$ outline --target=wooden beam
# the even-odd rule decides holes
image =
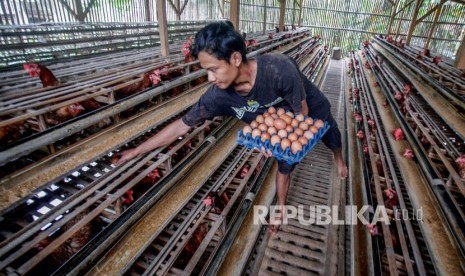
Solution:
[[[267,19],[267,0],[264,0],[264,13],[263,28],[263,33],[267,32],[266,31]]]
[[[386,35],[389,36],[391,32],[392,25],[394,21],[396,13],[396,11],[398,4],[400,1],[401,0],[396,0],[396,2],[391,8],[391,15],[390,20],[388,24],[387,31]]]
[[[233,24],[236,30],[240,29],[239,28],[240,12],[240,0],[231,0],[230,3],[230,20]]]
[[[433,24],[430,29],[428,37],[426,43],[424,47],[425,49],[429,48],[429,45],[435,28],[436,28],[438,20],[442,10],[442,7],[446,1],[447,0],[440,0],[442,1],[438,4],[439,6],[436,10],[433,21]]]
[[[463,36],[462,40],[456,55],[455,63],[454,66],[460,69],[465,70],[465,36]]]
[[[176,14],[176,20],[179,21],[180,21],[181,12],[180,1],[181,0],[176,0],[176,9],[177,7]]]
[[[284,22],[285,14],[286,4],[286,0],[279,0],[280,2],[280,6],[279,23],[279,27],[280,31],[283,31],[284,29]]]
[[[299,13],[298,26],[301,27],[302,25],[302,11],[303,7],[302,4],[302,0],[300,0],[300,2],[299,7],[300,5]]]
[[[411,0],[410,2],[405,5],[395,13],[395,15],[399,14],[401,12],[411,5],[414,1],[415,3],[415,0]]]
[[[416,26],[416,19],[418,15],[418,13],[423,1],[421,0],[417,0],[412,18],[410,23],[409,28],[407,35],[406,41],[406,45],[410,45],[412,35],[414,30]]]
[[[144,0],[145,12],[145,19],[148,23],[149,22],[151,21],[151,17],[150,10],[149,0]]]
[[[166,56],[169,55],[169,49],[168,36],[167,27],[166,6],[166,0],[156,0],[156,4],[158,20],[159,30],[160,42],[161,52],[162,56]]]
[[[440,5],[440,3],[439,3],[430,10],[425,14],[423,16],[416,20],[415,25],[419,24],[422,21],[432,13],[438,9]]]

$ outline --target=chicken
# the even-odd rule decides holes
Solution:
[[[465,78],[465,71],[463,68],[462,70],[462,74],[461,72],[460,78]]]
[[[455,161],[458,166],[458,172],[461,178],[465,178],[465,154],[463,154],[455,160]]]
[[[386,40],[388,41],[386,42],[393,43],[394,41],[394,40],[392,36],[388,36]]]
[[[410,160],[413,159],[414,155],[412,150],[407,148],[404,153],[404,157],[405,157]]]
[[[404,94],[407,95],[410,93],[411,87],[409,84],[405,84],[404,87]]]
[[[209,229],[209,224],[210,223],[207,222],[200,224],[194,232],[181,253],[178,259],[176,260],[175,265],[177,267],[186,267],[189,261],[195,253],[200,245],[207,234]]]
[[[4,126],[0,127],[0,143],[3,145],[14,142],[22,138],[30,130],[30,126],[25,121],[21,121],[19,122],[14,123]],[[8,118],[0,117],[1,120],[4,120]]]
[[[398,140],[402,140],[404,139],[404,135],[402,129],[400,128],[395,129],[393,132],[392,132],[395,139],[395,140],[400,141]]]
[[[250,169],[250,165],[246,164],[242,167],[242,168],[240,172],[241,173],[238,173],[236,177],[243,179],[244,179],[244,178],[247,174]]]
[[[142,179],[142,180],[129,190],[120,198],[122,207],[125,209],[147,192],[160,178],[160,174],[158,168],[154,169]],[[112,158],[112,163],[116,163],[122,155],[116,154]],[[126,181],[128,182],[134,178],[130,177]]]
[[[368,154],[369,153],[369,149],[367,144],[365,142],[364,146],[364,150],[363,148],[364,154]]]
[[[39,77],[42,83],[43,87],[49,87],[58,86],[59,82],[52,72],[45,66],[35,63],[25,63],[24,65],[23,63],[23,68],[29,73],[31,77]]]
[[[226,193],[227,192],[223,192],[221,195],[216,192],[214,193],[212,192],[211,191],[203,201],[204,202],[206,206],[212,206],[212,207],[211,211],[216,214],[221,214],[221,213],[227,205],[228,204],[230,199],[229,198]]]
[[[189,63],[195,61],[194,57],[191,50],[193,41],[193,37],[190,37],[183,45],[183,49],[189,49],[189,51],[183,51],[183,53],[185,57],[184,61],[185,63]],[[197,79],[193,80],[190,84],[192,85],[190,86],[197,86],[208,81],[207,76],[202,76]],[[193,64],[195,65],[191,65],[190,72],[195,72],[202,69],[200,65],[198,64]]]
[[[363,44],[364,47],[368,48],[369,44],[369,41],[364,41]]]
[[[393,209],[394,206],[398,205],[399,201],[397,193],[394,189],[390,188],[384,190],[384,194],[386,197],[386,199],[384,203],[385,206],[390,209]]]
[[[363,121],[363,117],[359,114],[358,113],[354,114],[354,117],[357,123],[361,123]]]
[[[418,54],[416,58],[420,60],[424,59],[423,58],[423,54],[420,50],[420,52],[418,52]]]
[[[366,69],[371,70],[371,67],[368,61],[366,61],[365,66]]]
[[[382,161],[380,157],[377,157],[375,162],[377,163],[375,164],[377,168],[378,174],[378,175],[383,177],[384,176],[384,172],[383,165]]]
[[[399,91],[398,90],[395,94],[394,98],[395,98],[398,103],[402,103],[404,100],[403,94]]]
[[[81,226],[77,232],[76,232],[67,240],[47,257],[44,260],[37,268],[41,275],[52,274],[47,272],[52,272],[55,270],[68,260],[90,241],[96,234],[102,230],[103,222],[98,217],[85,225]],[[35,246],[35,250],[41,251],[51,243],[55,239],[72,227],[90,213],[90,209],[79,214],[68,222],[62,227],[58,229],[58,230]]]
[[[83,113],[85,109],[84,108],[80,103],[76,103],[70,105],[59,108],[57,111],[46,114],[45,119],[48,125],[56,125],[68,120],[76,117]]]
[[[358,139],[363,140],[365,137],[364,132],[361,130],[359,130],[356,135]]]
[[[423,56],[430,57],[431,57],[430,52],[430,50],[428,49],[424,49],[423,54],[425,55]]]
[[[159,82],[159,76],[155,74],[156,72],[154,71],[152,72],[148,72],[144,73],[141,81],[132,84],[116,91],[115,96],[117,100],[122,99],[145,90],[153,85],[157,85]]]
[[[374,120],[370,119],[367,121],[367,122],[369,126],[370,126],[373,131],[376,130],[376,124]]]
[[[368,224],[367,226],[369,230],[370,235],[373,236],[381,236],[383,235],[379,232],[378,227],[378,226],[372,224]]]
[[[442,62],[442,57],[438,56],[435,56],[432,61],[434,64],[439,65],[440,62]]]

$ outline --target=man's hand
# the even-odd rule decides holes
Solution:
[[[137,149],[135,148],[131,149],[129,149],[115,154],[112,159],[112,163],[117,166],[122,164],[134,158],[138,155]]]
[[[261,149],[255,148],[253,149],[256,150],[260,152],[266,157],[268,158],[273,156],[272,152],[270,151],[272,150],[267,150],[263,147],[259,148]]]
[[[343,163],[338,164],[338,173],[340,178],[342,179],[346,179],[348,175],[348,169],[345,163],[341,162]]]

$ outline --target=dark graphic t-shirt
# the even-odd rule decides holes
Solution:
[[[289,57],[282,54],[265,54],[255,58],[257,62],[257,74],[254,86],[248,94],[244,96],[236,92],[233,86],[224,90],[212,85],[193,107],[182,118],[184,123],[189,126],[194,126],[203,123],[205,120],[214,118],[216,116],[234,116],[248,123],[254,120],[258,114],[263,114],[271,106],[278,108],[283,108],[288,111],[292,111],[297,114],[301,112],[301,100],[306,99],[311,114],[313,109],[323,105],[328,106],[327,110],[328,116],[330,112],[329,102],[319,89],[310,82],[299,69],[297,63]]]

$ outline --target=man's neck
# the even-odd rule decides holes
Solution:
[[[255,83],[256,78],[257,74],[257,64],[256,60],[249,60],[247,63],[243,64],[239,67],[239,76],[234,83],[234,86],[237,92],[242,95],[247,95],[252,89]]]

